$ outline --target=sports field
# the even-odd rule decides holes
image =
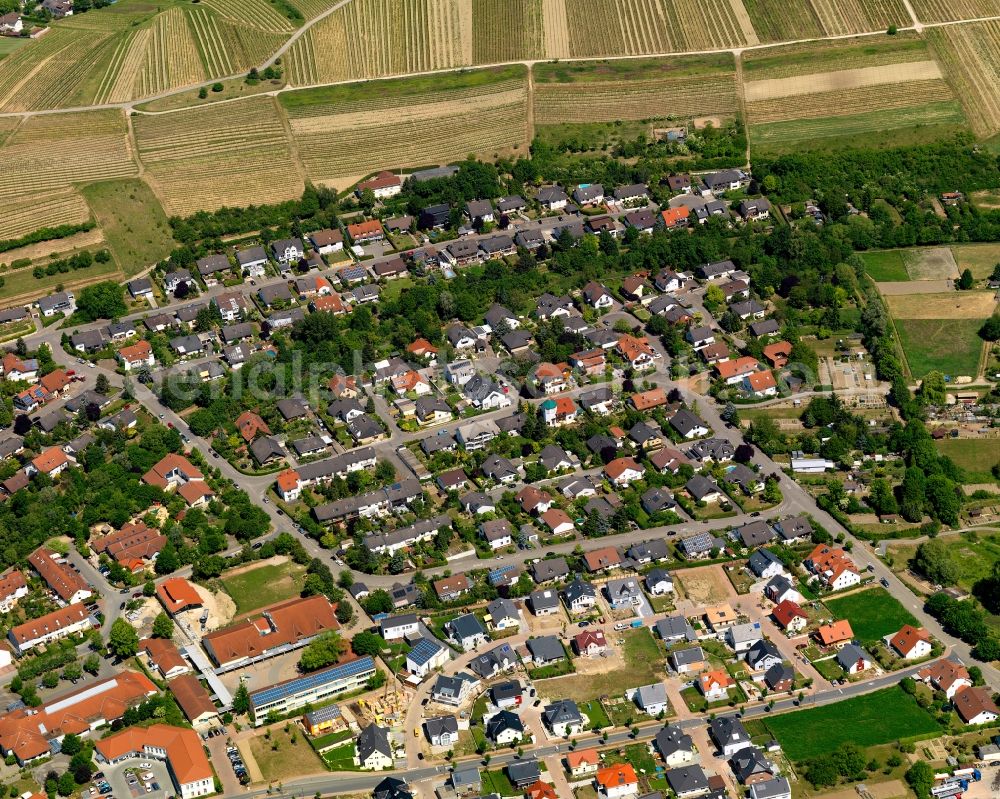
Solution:
[[[236,604],[236,614],[240,615],[297,596],[301,590],[304,579],[305,568],[291,562],[267,563],[220,578],[225,590],[233,599]]]
[[[833,751],[845,742],[852,742],[862,747],[888,743],[898,739],[931,734],[939,729],[931,715],[921,708],[913,697],[905,693],[897,685],[871,693],[838,701],[828,705],[767,717],[765,724],[782,746],[784,753],[793,761],[800,762]]]
[[[893,597],[880,586],[825,600],[824,604],[837,619],[848,619],[857,638],[864,643],[876,641],[886,635],[897,632],[904,624],[917,624],[916,619]]]

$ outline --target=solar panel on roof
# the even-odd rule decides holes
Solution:
[[[281,684],[251,694],[252,704],[259,706],[273,702],[306,690],[312,689],[342,679],[354,676],[375,668],[373,659],[368,655],[357,660]]]

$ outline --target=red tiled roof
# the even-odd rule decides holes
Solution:
[[[157,588],[157,595],[167,611],[172,614],[189,607],[200,607],[203,603],[201,597],[193,586],[185,578],[173,577],[165,580]]]
[[[7,752],[12,751],[23,760],[49,753],[49,740],[71,733],[80,734],[87,732],[99,721],[111,722],[123,716],[126,710],[158,692],[156,686],[145,676],[133,671],[122,671],[110,678],[88,685],[58,698],[46,705],[34,709],[22,708],[0,717],[0,748]]]
[[[174,695],[182,710],[192,723],[204,714],[214,715],[218,712],[209,695],[196,676],[188,674],[177,677],[168,683],[168,688]]]
[[[334,607],[325,596],[317,595],[293,599],[264,608],[260,614],[203,636],[202,643],[220,665],[256,655],[286,643],[293,643],[327,630],[337,630],[339,626],[334,614]]]
[[[106,553],[120,562],[133,559],[149,559],[161,551],[167,540],[157,529],[149,527],[142,522],[126,524],[119,530],[98,538],[91,542],[93,550]]]
[[[596,776],[596,780],[605,790],[625,785],[636,784],[638,780],[632,765],[628,763],[614,765],[599,769]]]
[[[825,645],[829,645],[852,640],[855,635],[848,620],[837,620],[830,624],[821,626],[816,631],[817,636],[821,643]]]
[[[68,464],[71,461],[64,451],[58,446],[52,446],[43,451],[31,461],[33,467],[43,474],[49,474],[53,471]]]
[[[175,470],[181,472],[187,480],[203,480],[203,475],[188,459],[181,455],[173,453],[169,453],[150,469],[142,478],[145,483],[166,489],[168,483],[165,475]]]
[[[173,774],[179,783],[184,784],[202,780],[212,780],[214,775],[198,734],[194,730],[161,724],[155,724],[148,727],[131,727],[121,732],[96,741],[94,746],[109,762],[130,753],[142,754],[144,745],[165,750]]]
[[[141,641],[140,651],[145,651],[157,667],[164,675],[176,668],[186,668],[187,664],[180,654],[178,647],[169,639],[151,638]]]
[[[798,604],[791,600],[783,600],[772,609],[772,614],[775,619],[783,628],[787,628],[790,623],[797,617],[807,618],[806,614]]]
[[[74,570],[67,565],[56,560],[55,553],[45,547],[41,547],[29,556],[29,562],[44,580],[50,589],[54,592],[65,602],[70,602],[79,591],[91,591],[89,584]]]

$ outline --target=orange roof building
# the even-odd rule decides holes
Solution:
[[[147,341],[143,340],[135,344],[123,347],[118,352],[118,356],[123,363],[130,366],[147,363],[152,355],[151,345]]]
[[[617,344],[617,349],[623,358],[636,367],[650,366],[656,358],[656,353],[649,344],[645,337],[641,338],[626,334],[620,337]]]
[[[28,588],[26,580],[23,573],[18,569],[13,569],[0,578],[0,612],[7,613],[13,608],[17,601],[28,593]]]
[[[931,638],[926,629],[906,624],[890,639],[890,646],[904,659],[917,659],[929,655],[932,649]]]
[[[202,645],[218,667],[233,668],[252,660],[262,659],[278,654],[278,650],[288,644],[296,644],[328,630],[338,630],[339,625],[334,614],[334,607],[325,596],[316,595],[304,598],[296,598],[266,607],[259,614],[203,636]]]
[[[615,568],[621,566],[621,556],[616,548],[609,546],[587,552],[584,556],[586,566],[590,572],[595,572],[607,569]]]
[[[315,312],[328,312],[336,315],[345,314],[349,310],[347,305],[343,301],[339,293],[334,292],[329,295],[318,297],[312,301],[312,307]]]
[[[853,561],[843,548],[830,546],[825,544],[818,544],[803,562],[804,566],[822,582],[834,590],[845,588],[860,583],[860,575]]]
[[[57,559],[56,554],[48,548],[40,547],[31,554],[28,559],[30,564],[46,583],[49,588],[64,602],[68,604],[79,603],[92,596],[93,592],[91,588],[81,575],[64,562]]]
[[[157,595],[165,609],[169,614],[173,615],[183,610],[202,606],[203,600],[192,584],[182,577],[171,577],[163,581],[157,588]]]
[[[28,470],[31,474],[38,473],[54,476],[59,474],[75,462],[58,446],[51,446],[43,451],[31,461]]]
[[[418,357],[435,357],[439,352],[438,348],[433,345],[425,338],[418,338],[406,347],[406,351]]]
[[[816,636],[820,643],[826,646],[836,646],[848,643],[855,637],[849,621],[845,620],[839,620],[830,624],[820,626],[816,631]]]
[[[114,763],[133,757],[153,757],[166,760],[171,777],[182,799],[189,799],[214,793],[214,775],[200,738],[194,730],[161,724],[155,724],[148,727],[133,727],[94,742],[99,761],[107,763]]]
[[[42,377],[39,382],[43,389],[50,394],[58,394],[64,390],[72,382],[72,378],[70,377],[65,369],[57,369],[52,372]]]
[[[633,767],[629,762],[605,767],[599,769],[595,779],[601,790],[608,796],[614,796],[619,794],[630,786],[635,786],[639,783]]]
[[[729,689],[735,686],[735,682],[731,676],[723,669],[719,669],[701,674],[698,678],[698,686],[702,693],[707,698],[727,694]]]
[[[645,470],[643,466],[631,457],[625,456],[613,460],[606,464],[603,470],[605,475],[614,483],[618,485],[626,484],[635,480],[640,479],[644,474]]]
[[[196,676],[189,673],[172,680],[168,683],[168,688],[174,696],[185,715],[192,724],[198,724],[214,717],[218,714],[218,710],[212,701],[208,693]]]
[[[190,672],[190,668],[181,655],[176,645],[170,639],[150,638],[143,640],[140,644],[140,651],[146,652],[150,660],[163,677],[168,679],[182,675]]]
[[[203,480],[204,476],[186,457],[173,453],[169,453],[150,469],[142,478],[145,483],[167,490],[173,488],[180,484],[195,480]]]
[[[792,348],[790,343],[786,341],[781,341],[765,346],[762,351],[765,358],[771,363],[774,368],[780,368],[786,365]]]
[[[525,789],[525,794],[528,799],[558,799],[557,793],[552,785],[540,779]]]
[[[352,241],[356,243],[382,239],[384,235],[380,221],[376,219],[355,223],[348,225],[347,229]]]
[[[669,229],[686,226],[688,224],[689,208],[682,206],[675,208],[669,208],[661,212],[661,217],[666,228]]]
[[[150,560],[161,551],[167,540],[157,529],[149,527],[141,521],[136,523],[128,523],[119,530],[97,538],[91,542],[92,548],[99,553],[104,553],[121,563],[135,559]]]
[[[773,375],[770,371],[760,371],[749,375],[744,379],[746,389],[755,394],[763,394],[774,393],[777,389],[776,381]]]
[[[270,435],[271,431],[269,427],[259,414],[253,411],[245,411],[239,415],[235,421],[235,426],[243,438],[247,443],[252,442],[257,435],[261,434]]]
[[[917,677],[923,681],[928,682],[937,689],[943,691],[950,700],[956,693],[964,687],[971,687],[973,683],[970,674],[965,666],[948,658],[944,658],[930,664],[919,671]]]
[[[650,390],[633,394],[631,395],[630,400],[635,409],[641,411],[646,410],[663,405],[667,404],[667,395],[663,388],[655,388]]]
[[[14,647],[17,654],[21,655],[33,648],[89,629],[95,625],[94,620],[86,606],[77,602],[12,628],[8,634],[8,639]]]
[[[580,750],[569,752],[566,756],[566,763],[574,777],[583,774],[596,772],[600,761],[600,755],[597,749],[590,749]]]
[[[185,500],[189,507],[193,507],[208,502],[211,498],[215,496],[214,491],[203,481],[197,480],[181,484],[177,489],[177,494]]]
[[[723,361],[715,364],[714,367],[720,378],[728,382],[738,381],[742,380],[745,376],[751,374],[758,369],[759,363],[756,359],[748,356],[743,356],[735,359]]]
[[[6,754],[13,754],[22,765],[32,760],[51,755],[50,741],[68,734],[84,734],[97,727],[121,718],[127,710],[157,693],[157,688],[147,677],[134,671],[126,670],[62,696],[39,708],[20,708],[0,717],[0,749]]]

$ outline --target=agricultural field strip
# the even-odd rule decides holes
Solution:
[[[69,48],[73,47],[84,33],[67,29],[52,31],[36,43],[20,49],[0,62],[0,108],[4,108],[10,102],[16,98],[19,90],[33,78],[44,66],[48,61]]]
[[[823,137],[849,137],[900,129],[919,128],[926,129],[933,125],[948,125],[958,127],[964,125],[965,119],[958,101],[948,101],[896,108],[890,115],[881,109],[867,112],[807,119],[802,119],[756,124],[751,126],[750,133],[753,146],[809,141]]]
[[[847,42],[826,40],[795,44],[784,44],[774,43],[744,53],[743,70],[747,80],[777,78],[862,67],[876,66],[931,59],[931,52],[926,40],[911,34],[901,34],[895,38],[877,42],[864,38]]]
[[[812,94],[827,91],[843,90],[911,81],[938,79],[943,77],[936,61],[927,60],[883,66],[866,67],[791,77],[750,81],[744,82],[744,94],[747,102]]]
[[[202,55],[206,74],[219,76],[231,74],[237,69],[230,56],[230,51],[225,42],[215,18],[206,8],[198,6],[188,9],[188,19],[198,47]]]
[[[884,86],[870,86],[847,90],[817,93],[797,96],[794,105],[781,98],[747,103],[747,116],[750,123],[755,124],[845,116],[872,109],[887,110],[906,108],[932,102],[955,100],[949,84],[941,79],[913,81],[893,86],[889,89]]]
[[[115,38],[110,33],[94,34],[71,53],[65,49],[47,61],[5,106],[5,110],[34,110],[60,107],[72,104],[75,93],[87,77],[94,64],[101,63],[105,53],[110,53],[116,46]]]
[[[313,116],[291,120],[292,130],[297,133],[315,133],[359,127],[374,128],[384,126],[387,120],[384,110],[370,110],[335,114],[319,117]],[[452,116],[456,110],[453,101],[444,101],[415,105],[400,106],[393,111],[393,124],[410,123],[443,118]],[[509,106],[526,100],[526,91],[522,88],[463,99],[462,106],[462,114],[473,114],[502,105]]]
[[[85,222],[90,216],[89,208],[81,196],[73,188],[65,188],[56,192],[27,195],[3,206],[3,223],[5,237],[14,237],[28,233],[47,225]]]
[[[576,84],[534,84],[534,109],[536,124],[556,124],[566,122],[586,122],[613,121],[617,119],[643,119],[658,116],[733,114],[737,107],[735,73],[708,76],[667,78],[636,82],[591,82]]]
[[[203,0],[204,4],[221,15],[239,24],[250,25],[257,27],[265,31],[275,31],[292,32],[295,28],[292,22],[278,12],[265,0]]]
[[[911,4],[918,19],[923,23],[946,22],[974,19],[992,16],[1000,14],[1000,3],[993,0],[911,0]]]
[[[1000,52],[1000,22],[994,22],[957,26],[948,26],[929,31],[929,37],[950,81],[962,103],[973,130],[979,136],[990,136],[1000,131]]]
[[[542,18],[544,45],[544,56],[548,58],[565,59],[571,56],[569,29],[565,0],[542,0]]]

